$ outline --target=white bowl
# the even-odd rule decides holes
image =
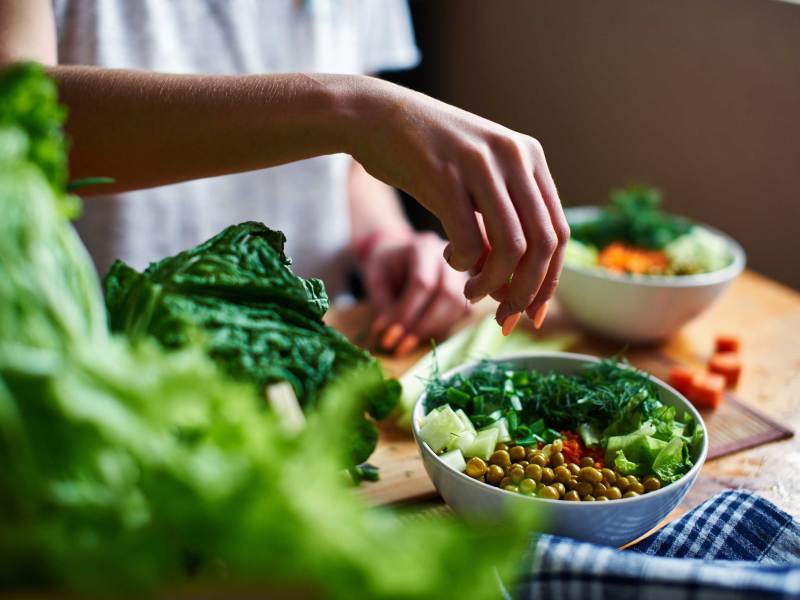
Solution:
[[[634,343],[652,343],[664,339],[707,309],[742,271],[745,264],[745,254],[741,246],[729,236],[708,226],[696,225],[724,239],[734,260],[727,267],[709,273],[681,276],[636,276],[612,273],[600,268],[596,269],[564,264],[557,292],[559,303],[572,318],[588,330],[609,338]],[[575,223],[595,219],[601,210],[597,207],[588,206],[565,209],[568,222]]]
[[[545,499],[517,494],[477,481],[445,464],[419,437],[419,422],[425,413],[424,406],[426,396],[424,393],[417,401],[412,414],[412,430],[421,454],[425,469],[442,498],[458,513],[469,518],[495,518],[508,510],[538,510],[537,529],[543,532],[609,546],[619,547],[638,538],[656,526],[679,504],[694,482],[706,458],[708,443],[706,434],[698,456],[692,457],[696,463],[687,474],[679,480],[658,490],[636,497],[604,502],[575,502]],[[495,361],[544,372],[553,371],[566,374],[578,374],[587,363],[598,361],[595,357],[580,354],[553,352],[541,352],[510,356]],[[700,415],[684,396],[655,377],[649,376],[659,389],[661,402],[676,407],[678,417],[689,412],[707,432]],[[478,365],[477,361],[450,371],[444,375],[445,380],[457,374],[468,374]]]

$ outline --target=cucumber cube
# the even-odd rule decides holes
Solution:
[[[481,430],[482,431],[488,430],[493,428],[498,430],[498,435],[497,442],[503,442],[503,443],[511,441],[511,437],[509,432],[508,425],[506,418],[503,417],[486,427]]]
[[[469,418],[466,414],[461,408],[456,411],[457,416],[461,419],[467,430],[472,431],[473,433],[477,432],[473,424]]]
[[[464,456],[469,457],[479,457],[484,460],[488,460],[494,451],[496,446],[499,432],[497,428],[490,428],[479,431],[473,441],[464,452]]]
[[[452,434],[462,433],[465,429],[464,425],[454,411],[448,405],[443,409],[432,414],[429,414],[423,425],[419,431],[420,437],[434,452],[438,452],[444,448],[450,440]]]
[[[451,437],[447,445],[447,450],[450,451],[458,449],[463,453],[474,441],[476,434],[474,431],[466,430],[460,433],[451,435]]]
[[[451,468],[459,472],[464,472],[466,468],[466,463],[461,451],[461,450],[456,449],[440,456],[440,459]]]

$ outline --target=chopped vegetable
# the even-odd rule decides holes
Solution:
[[[443,463],[451,468],[459,472],[465,472],[467,465],[461,450],[457,449],[439,456]]]
[[[681,365],[675,365],[670,369],[669,382],[671,386],[684,395],[688,396],[691,391],[696,372],[695,370]]]
[[[740,341],[739,337],[731,334],[719,334],[715,340],[715,352],[738,352],[740,349]]]
[[[444,409],[428,416],[421,428],[419,430],[420,437],[434,452],[438,452],[447,446],[452,436],[467,430],[463,423],[448,404]]]
[[[467,462],[467,475],[509,491],[546,497],[583,500],[616,499],[655,490],[688,472],[703,440],[703,432],[688,413],[678,418],[676,408],[660,402],[658,388],[648,377],[632,368],[609,360],[587,365],[578,375],[544,373],[495,362],[483,362],[466,375],[456,375],[446,380],[436,377],[429,383],[426,400],[429,413],[422,423],[423,430],[452,413],[451,402],[459,403],[460,409],[479,430],[477,437],[464,447],[460,432],[452,437],[448,450],[460,448],[466,458],[476,457],[490,463],[486,469],[478,469],[479,463]],[[650,477],[647,490],[635,479],[629,485],[626,476]],[[495,433],[491,440],[482,439],[489,432]],[[616,485],[618,475],[622,484]]]
[[[568,264],[584,268],[602,268],[614,273],[642,276],[680,276],[717,271],[731,263],[732,256],[727,243],[723,238],[684,219],[666,214],[658,209],[662,194],[653,188],[634,186],[626,189],[613,191],[610,204],[602,208],[596,219],[571,224],[572,238],[568,243],[565,259]]]
[[[428,381],[433,377],[471,360],[482,359],[535,349],[544,350],[564,350],[574,343],[576,335],[568,334],[540,339],[517,327],[509,336],[504,338],[493,317],[489,316],[470,326],[466,327],[425,355],[407,371],[403,375],[400,379],[402,390],[399,406],[398,425],[410,428],[413,407],[426,388]]]
[[[742,368],[740,356],[735,352],[730,351],[726,352],[718,352],[713,355],[710,360],[708,366],[708,371],[724,376],[727,387],[735,387],[738,383]]]
[[[688,398],[696,407],[714,409],[718,407],[723,401],[726,384],[726,379],[721,375],[714,373],[697,373],[693,380],[691,389]]]
[[[655,250],[647,250],[625,245],[619,242],[613,242],[604,248],[598,255],[597,264],[612,272],[636,274],[649,274],[658,275],[664,273],[669,266],[669,258],[663,252]]]
[[[498,429],[492,428],[478,432],[472,443],[464,452],[465,456],[472,457],[478,457],[484,460],[488,460],[494,450],[497,443]]]

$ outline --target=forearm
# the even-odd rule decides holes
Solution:
[[[376,232],[402,237],[410,234],[412,229],[405,216],[398,196],[395,190],[389,186],[369,175],[359,163],[353,161],[351,168],[348,185],[348,190],[350,206],[352,238],[354,245]]]
[[[102,186],[102,193],[147,187],[268,167],[315,156],[349,151],[348,131],[352,129],[353,114],[348,99],[362,82],[351,76],[295,74],[228,76],[178,75],[77,66],[57,66],[49,69],[59,85],[61,98],[68,108],[67,131],[72,140],[70,159],[70,177],[105,176],[115,179],[113,186]]]

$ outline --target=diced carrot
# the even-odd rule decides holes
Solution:
[[[691,390],[688,396],[691,402],[698,408],[717,408],[723,400],[726,381],[723,376],[715,373],[698,373],[694,378]]]
[[[708,364],[708,371],[722,375],[726,380],[727,387],[735,387],[738,382],[742,367],[739,354],[735,352],[718,352],[713,355]]]
[[[729,334],[720,334],[716,336],[715,345],[715,352],[738,352],[740,348],[740,341],[737,336]]]
[[[692,387],[693,380],[695,375],[695,370],[681,365],[674,365],[670,371],[669,378],[670,385],[684,395],[688,395]]]

